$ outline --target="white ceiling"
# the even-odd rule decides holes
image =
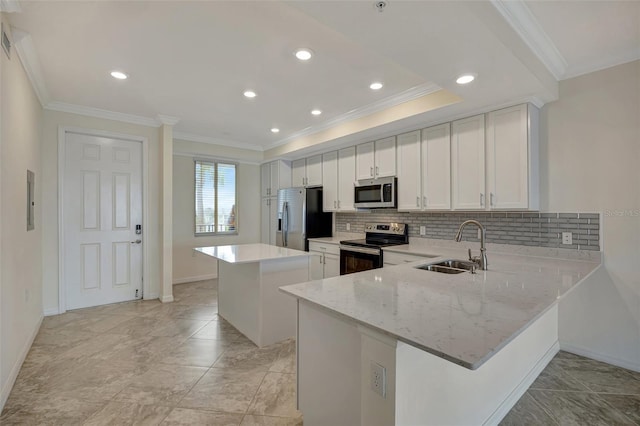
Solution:
[[[490,107],[531,100],[540,104],[557,98],[557,79],[640,58],[640,2],[605,2],[427,1],[417,2],[390,0],[383,13],[377,11],[372,0],[340,2],[326,1],[265,2],[233,1],[92,2],[84,1],[19,2],[20,12],[9,15],[13,27],[28,34],[20,52],[46,106],[57,109],[87,107],[152,118],[160,114],[181,118],[174,130],[184,137],[264,150],[337,123],[343,118],[384,108],[442,88],[463,97],[464,102],[407,119],[402,126],[415,126]],[[465,88],[454,84],[455,77],[462,72],[477,72],[478,80]],[[297,61],[292,52],[298,47],[310,47],[316,54],[307,64]],[[115,68],[131,75],[127,81],[116,81],[108,75]],[[376,93],[367,87],[374,79],[384,81],[385,87]],[[245,89],[253,89],[259,95],[250,101],[241,95]],[[309,115],[312,108],[324,110],[319,118]],[[277,136],[268,130],[275,126],[282,130]]]

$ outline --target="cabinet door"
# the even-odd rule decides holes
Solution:
[[[277,198],[269,198],[269,209],[270,213],[269,218],[269,244],[273,245],[277,245],[276,241],[276,235],[278,224],[278,211]]]
[[[421,192],[421,158],[420,153],[421,145],[420,130],[397,136],[397,160],[398,168],[397,179],[398,183],[397,188],[397,209],[405,211],[420,210],[422,205]]]
[[[282,160],[278,160],[270,163],[271,166],[270,171],[270,175],[271,187],[270,196],[276,196],[279,189],[291,187],[291,167],[290,163]]]
[[[324,254],[324,278],[328,278],[338,276],[340,275],[340,261],[339,256],[334,255],[330,254]]]
[[[306,186],[321,186],[323,182],[322,181],[322,155],[315,155],[317,156],[310,157],[306,159]]]
[[[271,182],[270,171],[270,163],[266,163],[261,165],[261,197],[268,197],[269,195]]]
[[[306,159],[300,159],[292,162],[292,177],[291,181],[293,187],[302,186],[306,185]]]
[[[440,125],[422,130],[422,163],[423,167],[422,196],[423,208],[433,210],[447,210],[451,208],[451,148],[450,123]]]
[[[351,147],[340,150],[338,154],[338,175],[339,179],[338,184],[338,209],[341,211],[355,211],[354,202],[354,186],[356,179],[356,151],[354,147]]]
[[[485,198],[485,137],[484,114],[452,122],[452,198],[453,209],[485,209],[486,205]]]
[[[324,253],[317,252],[313,251],[310,251],[311,256],[309,256],[309,280],[316,280],[324,278]]]
[[[261,237],[260,242],[264,244],[270,244],[270,213],[269,204],[270,198],[262,198],[261,203]]]
[[[375,177],[374,158],[374,142],[370,142],[364,144],[358,145],[356,149],[356,180],[365,179],[370,179]]]
[[[389,137],[375,142],[375,177],[381,177],[396,176],[396,137]]]
[[[504,109],[487,114],[487,163],[488,202],[491,209],[525,209],[529,207],[528,186],[529,171],[528,166],[528,126],[527,105],[521,105]]]
[[[338,191],[338,151],[334,151],[322,155],[322,166],[323,188],[323,211],[337,211]]]

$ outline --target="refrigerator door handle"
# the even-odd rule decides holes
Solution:
[[[288,202],[285,201],[283,204],[283,246],[287,248],[288,242],[288,233],[289,219],[289,215]]]

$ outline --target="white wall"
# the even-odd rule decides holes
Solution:
[[[11,61],[0,50],[0,100],[1,153],[0,157],[1,207],[0,298],[1,304],[0,337],[0,409],[4,404],[42,318],[42,268],[41,253],[43,209],[40,202],[45,180],[42,172],[40,152],[41,142],[42,109],[14,49]],[[27,169],[35,172],[35,230],[26,232],[26,183]],[[8,23],[3,15],[2,20],[8,29]]]
[[[262,152],[250,151],[205,144],[174,140],[174,152],[179,152],[179,155],[174,155],[173,188],[173,283],[179,283],[217,277],[217,264],[213,259],[200,255],[195,255],[192,248],[202,246],[251,243],[259,242],[260,236],[260,170],[259,165],[245,162],[261,157]],[[195,203],[194,158],[234,158],[239,161],[237,181],[238,188],[237,213],[238,235],[214,237],[194,237],[195,219],[194,213]]]
[[[556,212],[601,212],[602,246],[605,262],[605,270],[595,275],[563,302],[560,312],[560,343],[566,348],[610,362],[640,370],[640,274],[638,270],[640,257],[640,61],[629,63],[560,82],[560,99],[545,106],[541,112],[541,203],[544,210]]]
[[[148,189],[149,205],[149,223],[144,224],[144,239],[149,253],[149,277],[145,277],[145,282],[149,281],[152,292],[144,295],[145,298],[158,297],[161,273],[161,212],[160,193],[161,189],[159,129],[132,124],[55,111],[44,110],[42,158],[43,191],[42,206],[46,214],[43,218],[43,293],[44,313],[53,314],[58,312],[59,291],[58,272],[58,131],[59,127],[73,127],[91,130],[99,130],[147,138],[149,147]]]

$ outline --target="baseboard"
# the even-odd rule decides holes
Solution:
[[[59,310],[56,306],[55,308],[48,308],[44,310],[44,317],[56,315],[60,314]]]
[[[17,360],[10,372],[6,382],[3,384],[0,396],[0,412],[2,411],[20,371],[20,370],[33,343],[38,333],[43,320],[44,316],[40,316],[40,319],[23,347]]]
[[[173,295],[169,295],[171,296],[164,296],[160,298],[160,301],[163,303],[169,303],[174,301],[174,299]]]
[[[152,293],[148,295],[143,295],[143,300],[148,300],[159,299],[159,293]]]
[[[561,343],[560,347],[561,350],[598,361],[630,370],[640,372],[640,363],[636,363],[610,356],[610,355],[601,354],[581,347],[566,343]]]
[[[173,285],[187,283],[201,281],[213,279],[217,278],[217,274],[208,274],[210,275],[205,275],[189,277],[182,278],[173,280]]]
[[[557,340],[547,351],[543,356],[533,367],[524,378],[491,415],[484,423],[484,425],[498,425],[503,418],[504,418],[532,384],[539,375],[559,351],[561,346]]]

